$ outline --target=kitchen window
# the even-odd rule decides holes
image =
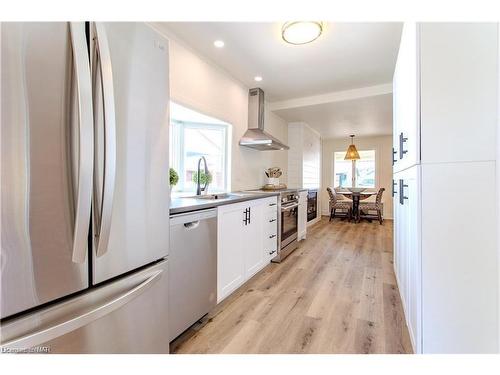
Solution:
[[[376,183],[376,165],[375,150],[362,150],[358,152],[360,156],[360,160],[344,160],[345,155],[345,151],[334,153],[334,187],[351,187],[374,188]]]
[[[180,105],[171,102],[170,113],[170,167],[175,169],[179,176],[179,181],[172,191],[173,195],[196,194],[196,183],[192,180],[198,166],[198,161],[203,155],[206,159],[209,171],[212,176],[212,180],[208,188],[210,192],[230,191],[229,163],[231,126],[227,123],[200,113]],[[201,167],[202,172],[204,168],[203,161]]]

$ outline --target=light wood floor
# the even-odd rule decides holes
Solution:
[[[300,242],[299,248],[280,264],[271,264],[218,306],[199,323],[191,328],[171,344],[171,352],[176,353],[411,353],[411,346],[393,270],[392,253],[392,221],[386,220],[382,226],[376,222],[355,224],[335,219],[332,223],[325,218],[308,230],[307,240]]]

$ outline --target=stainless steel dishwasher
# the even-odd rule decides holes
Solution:
[[[169,336],[170,342],[206,314],[216,305],[217,297],[217,215],[216,208],[194,212],[172,215],[170,219],[169,288]]]

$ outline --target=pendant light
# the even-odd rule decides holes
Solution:
[[[351,143],[348,148],[346,152],[346,154],[344,160],[359,160],[360,158],[359,154],[353,142],[354,136],[355,135],[350,135],[351,139]]]

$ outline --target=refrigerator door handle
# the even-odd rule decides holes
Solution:
[[[79,148],[78,163],[78,179],[77,183],[75,219],[73,242],[72,261],[76,263],[84,263],[88,249],[88,232],[91,206],[92,188],[93,158],[93,119],[91,79],[85,32],[85,27],[83,22],[70,22],[71,44],[72,48],[77,90]]]
[[[1,348],[31,348],[49,341],[66,334],[91,323],[96,320],[109,314],[130,302],[150,288],[161,278],[163,271],[158,270],[141,283],[133,288],[110,301],[104,303],[93,309],[66,319],[62,322],[50,326],[24,335],[20,337],[15,337],[2,343]]]
[[[116,158],[116,123],[113,82],[111,58],[108,41],[104,24],[95,22],[96,48],[96,52],[100,60],[99,64],[103,97],[105,145],[104,172],[100,225],[96,236],[98,236],[96,252],[98,258],[107,252],[109,239],[115,186]]]

